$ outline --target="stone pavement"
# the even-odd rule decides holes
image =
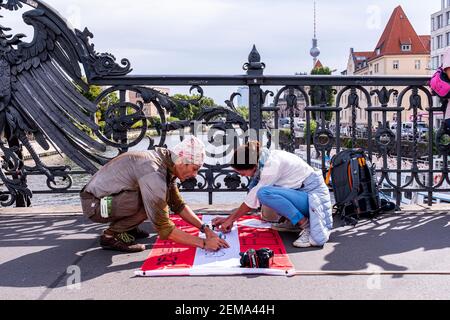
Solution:
[[[399,213],[382,217],[376,221],[363,221],[357,227],[341,226],[338,220],[331,240],[324,248],[304,249],[293,248],[291,244],[296,238],[296,234],[281,234],[296,269],[302,274],[291,278],[260,276],[208,277],[135,278],[133,272],[141,266],[157,236],[147,224],[143,227],[152,232],[151,238],[145,241],[149,250],[138,254],[125,254],[102,250],[98,245],[98,235],[104,227],[85,220],[77,207],[10,209],[0,209],[0,299],[185,299],[202,300],[219,299],[223,300],[334,299],[450,299],[450,207],[440,206],[430,210],[425,207],[410,207]],[[224,208],[196,207],[198,213],[229,213],[233,206]],[[78,288],[69,286],[75,277],[74,265],[81,271],[81,282]]]

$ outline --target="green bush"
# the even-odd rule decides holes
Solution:
[[[176,117],[168,117],[167,122],[176,122],[180,121],[180,119]]]
[[[142,128],[143,124],[143,121],[142,120],[137,122],[130,128],[133,129],[138,129]]]
[[[104,121],[99,121],[98,124],[101,130],[105,130],[104,129],[106,125],[106,122]]]
[[[310,126],[311,137],[311,141],[309,142],[313,143],[313,138],[315,133],[317,129],[317,122],[315,120],[311,119]],[[308,127],[306,125],[304,129],[304,135],[306,141]]]

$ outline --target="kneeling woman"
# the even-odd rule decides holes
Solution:
[[[325,183],[321,172],[317,172],[299,157],[294,154],[278,150],[261,149],[258,142],[251,142],[235,150],[231,164],[232,168],[242,176],[251,177],[250,190],[244,202],[239,209],[227,218],[216,218],[212,223],[223,232],[230,232],[234,222],[246,214],[262,205],[270,208],[281,216],[280,223],[273,224],[272,228],[281,231],[291,231],[296,230],[301,231],[299,237],[292,245],[303,248],[314,246],[323,246],[329,239],[333,224],[331,200],[329,190]]]

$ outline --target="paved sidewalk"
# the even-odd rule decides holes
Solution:
[[[146,278],[135,278],[133,272],[141,266],[156,238],[155,232],[146,242],[148,250],[142,253],[131,255],[102,250],[98,245],[98,235],[104,227],[85,220],[75,206],[48,210],[40,208],[18,209],[0,209],[0,299],[191,299],[198,300],[221,299],[268,299],[272,300],[283,299],[450,299],[450,208],[438,207],[427,211],[423,208],[411,208],[398,214],[385,216],[375,222],[363,221],[356,227],[341,227],[338,220],[330,242],[322,249],[295,249],[291,244],[296,238],[296,234],[281,234],[296,270],[303,272],[313,271],[315,275],[302,275],[290,278],[261,276]],[[71,289],[66,285],[73,280],[73,265],[81,269],[81,284],[79,289]],[[200,213],[229,213],[233,206],[225,208],[194,208]],[[366,271],[373,272],[382,271],[382,275],[358,274]],[[152,231],[148,223],[143,227]],[[398,274],[383,274],[383,272],[393,272]]]

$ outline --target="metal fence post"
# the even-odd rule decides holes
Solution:
[[[262,127],[262,104],[263,106],[261,86],[263,82],[262,78],[265,64],[261,62],[261,56],[254,45],[253,48],[249,55],[248,62],[244,66],[244,70],[247,70],[249,91],[249,122],[252,135],[256,131],[256,137],[249,136],[252,139],[259,139],[259,131]]]

